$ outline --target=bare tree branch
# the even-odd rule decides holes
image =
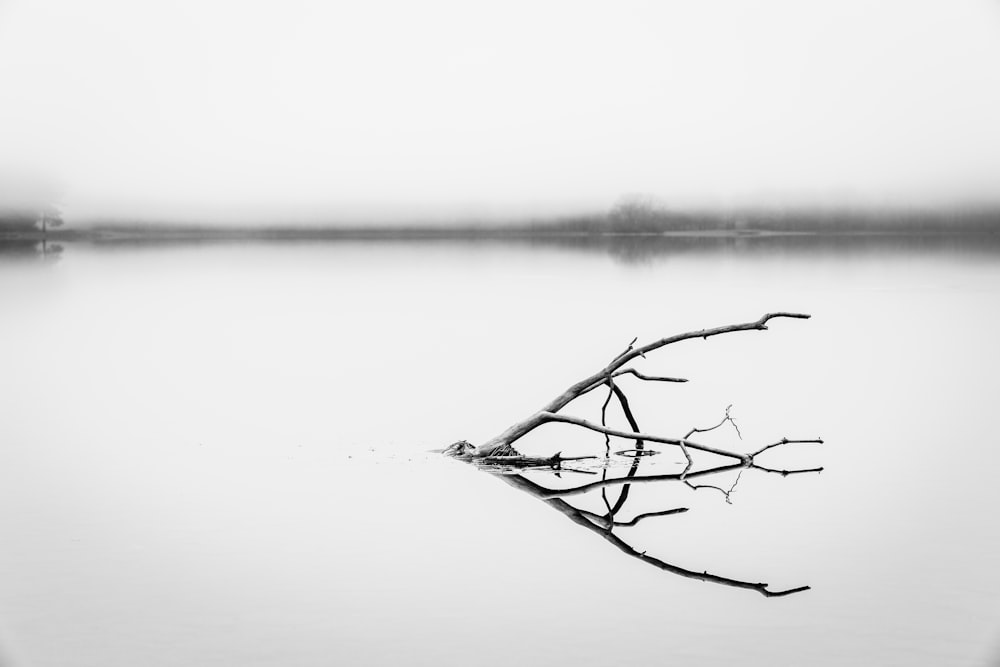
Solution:
[[[735,480],[728,490],[718,486],[706,484],[696,485],[691,484],[685,477],[684,473],[682,476],[685,485],[696,491],[703,488],[712,489],[716,490],[723,494],[726,504],[732,504],[731,495],[740,481],[743,471],[747,468],[743,468],[738,472]]]
[[[679,473],[648,475],[629,477],[620,477],[601,480],[574,487],[562,489],[547,489],[543,487],[536,488],[536,495],[543,499],[570,497],[584,494],[591,491],[607,487],[672,481],[677,482],[683,481]],[[688,474],[688,479],[703,477],[741,469],[743,464],[730,464]]]
[[[716,425],[706,428],[701,428],[693,427],[684,437],[681,441],[680,447],[687,460],[687,465],[682,476],[683,477],[693,465],[693,460],[687,449],[687,444],[688,440],[693,434],[709,432],[719,428],[727,422],[731,423],[736,431],[738,436],[742,441],[742,436],[736,423],[732,418],[730,414],[732,403],[726,408],[724,418]],[[729,494],[720,489],[726,496],[727,502],[729,502]]]
[[[760,330],[768,330],[767,322],[772,319],[779,318],[809,319],[811,316],[807,314],[784,312],[765,313],[758,321],[712,328],[680,334],[664,338],[644,346],[632,350],[622,355],[612,364],[613,370],[619,368],[626,363],[637,357],[643,356],[647,353],[665,346],[688,339],[699,338],[706,339],[714,336],[741,331]]]
[[[606,381],[609,390],[601,409],[601,421],[602,425],[606,425],[606,414],[607,408],[611,400],[615,393],[615,385],[612,378],[610,376]]]
[[[629,374],[634,376],[641,380],[655,382],[682,383],[688,382],[688,380],[684,378],[680,378],[664,376],[652,376],[646,375],[632,368],[618,370],[611,374],[612,377],[618,377]]]
[[[757,470],[769,473],[781,474],[783,476],[805,473],[822,472],[823,467],[797,470],[776,470],[751,463],[747,465],[736,463],[688,473],[683,480],[681,474],[677,473],[612,478],[599,480],[575,487],[560,489],[543,489],[540,493],[540,497],[544,499],[560,497],[570,497],[584,494],[591,491],[608,487],[638,484],[665,482],[687,482],[691,480],[744,469]]]
[[[544,412],[539,414],[542,423],[551,422],[561,422],[575,425],[612,436],[630,439],[638,439],[694,449],[747,462],[753,457],[749,455],[716,448],[687,440],[640,433],[631,433],[601,426],[580,418],[566,415]]]
[[[824,444],[824,442],[821,438],[800,440],[794,440],[786,438],[782,438],[782,439],[774,443],[765,446],[750,454],[751,458],[755,457],[763,452],[775,447],[787,444]]]
[[[751,466],[755,469],[770,473],[779,474],[783,477],[796,474],[809,473],[818,473],[824,471],[823,467],[805,469],[783,470],[774,469],[754,464],[756,465]]]
[[[730,415],[732,404],[731,404],[726,407],[724,418],[719,423],[707,428],[700,428],[694,427],[683,437],[686,439],[690,438],[693,434],[709,432],[717,429],[724,425],[727,422],[732,423],[740,439],[742,439],[742,436],[737,425]]]
[[[547,421],[552,421],[545,416],[558,412],[575,399],[602,384],[631,361],[657,349],[682,341],[698,338],[707,339],[714,336],[741,331],[766,330],[771,319],[782,318],[809,319],[810,315],[788,312],[775,312],[766,314],[755,321],[694,331],[663,338],[638,348],[634,347],[634,341],[608,365],[596,373],[574,384],[543,407],[540,411],[510,427],[498,436],[475,448],[473,456],[486,456],[497,453],[516,453],[512,446],[517,440]]]
[[[689,508],[683,507],[660,511],[643,513],[638,515],[629,521],[614,521],[612,525],[619,527],[629,527],[637,525],[641,521],[647,518],[672,515],[689,511]]]
[[[613,527],[633,527],[643,520],[648,518],[672,515],[686,512],[690,509],[685,507],[680,507],[661,511],[651,512],[640,514],[628,521],[619,521],[609,520],[607,515],[601,515],[581,509],[575,508],[579,512],[595,523],[609,529]]]
[[[614,378],[626,375],[633,375],[642,380],[652,382],[679,383],[687,383],[688,379],[665,376],[656,376],[644,374],[632,368],[619,370],[594,382],[592,385],[581,390],[575,398],[579,398],[602,386],[606,385],[609,378]]]
[[[634,344],[638,341],[638,337],[634,337],[623,352],[616,356],[612,361],[612,363],[625,356],[631,352],[634,348]]]
[[[519,454],[509,455],[500,455],[481,457],[475,457],[476,462],[486,465],[505,466],[520,468],[541,467],[546,468],[559,467],[561,463],[567,461],[590,460],[598,458],[594,456],[584,456],[564,457],[558,451],[555,455],[547,457],[532,457]]]
[[[756,321],[690,332],[661,339],[640,347],[635,347],[636,339],[604,369],[574,384],[532,416],[514,425],[488,442],[476,447],[465,441],[455,443],[444,450],[446,454],[473,462],[512,485],[542,500],[588,530],[597,533],[624,553],[663,570],[686,577],[734,587],[754,590],[768,597],[783,596],[807,590],[808,586],[772,591],[766,583],[756,583],[683,568],[638,551],[614,533],[615,528],[635,526],[647,518],[676,514],[689,511],[683,507],[639,514],[627,521],[615,520],[626,501],[632,485],[659,482],[681,482],[694,491],[707,487],[719,491],[728,503],[745,470],[755,469],[784,476],[808,472],[818,472],[823,469],[779,470],[757,465],[755,457],[773,448],[788,444],[822,443],[822,439],[796,440],[785,438],[746,454],[690,441],[693,435],[716,430],[729,421],[742,441],[740,429],[730,414],[731,404],[719,423],[706,428],[691,428],[684,437],[676,438],[642,433],[625,395],[614,379],[629,374],[642,381],[663,382],[686,382],[686,379],[646,375],[626,364],[659,348],[688,339],[709,337],[739,331],[766,330],[768,321],[777,318],[809,319],[809,315],[786,312],[767,313]],[[634,440],[636,454],[625,477],[608,479],[608,466],[604,467],[599,481],[567,489],[549,489],[511,472],[525,468],[552,468],[558,477],[562,462],[597,457],[562,457],[560,452],[550,457],[529,457],[521,455],[511,444],[540,426],[552,422],[570,424],[605,435],[605,458],[610,459],[610,437]],[[646,441],[678,446],[687,460],[687,465],[680,474],[636,476]],[[583,419],[558,413],[570,402],[602,385],[608,386],[608,393],[601,407],[601,425]],[[599,490],[607,513],[602,515],[570,505],[564,498]],[[735,463],[692,472],[694,461],[689,449],[734,459]],[[607,426],[608,409],[613,397],[617,399],[632,431],[620,430]],[[736,478],[728,489],[713,484],[693,484],[690,480],[708,477],[737,470]],[[606,490],[616,486],[622,487],[618,499],[612,506]]]

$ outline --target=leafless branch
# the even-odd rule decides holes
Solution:
[[[765,446],[750,454],[751,458],[753,458],[770,449],[779,446],[789,444],[824,444],[824,441],[820,438],[812,439],[796,440],[785,438]]]
[[[680,378],[646,375],[626,364],[662,347],[685,340],[708,337],[739,331],[766,330],[769,321],[776,318],[808,319],[809,315],[786,312],[766,313],[756,321],[690,332],[667,337],[636,348],[636,338],[605,368],[573,385],[530,417],[515,424],[493,439],[476,448],[463,440],[443,450],[446,454],[474,462],[508,482],[542,500],[564,514],[576,523],[600,535],[624,553],[666,571],[687,577],[735,587],[754,590],[768,597],[777,597],[808,590],[808,586],[772,591],[766,583],[755,583],[682,568],[638,551],[613,533],[615,528],[634,526],[648,518],[686,512],[688,508],[676,508],[640,514],[627,521],[616,520],[616,515],[623,507],[632,485],[671,481],[683,483],[691,489],[711,488],[721,492],[728,503],[745,470],[756,469],[784,476],[808,472],[818,472],[823,469],[779,470],[757,465],[755,457],[770,449],[787,444],[822,443],[822,439],[794,440],[783,438],[748,454],[714,447],[692,441],[692,435],[713,431],[729,421],[742,441],[742,435],[727,406],[721,422],[706,428],[692,428],[684,437],[678,438],[646,434],[641,431],[625,394],[615,381],[618,376],[633,375],[639,380],[657,382],[687,382]],[[608,467],[604,467],[600,480],[568,489],[548,489],[514,472],[526,468],[551,468],[557,476],[563,462],[597,457],[563,457],[558,453],[550,457],[529,457],[521,455],[513,446],[514,442],[542,425],[553,422],[573,425],[603,434],[605,438],[606,458],[610,458],[610,437],[634,440],[636,453],[645,452],[645,441],[678,446],[688,461],[685,469],[679,474],[637,476],[641,456],[635,456],[625,477],[608,479]],[[574,400],[602,385],[608,386],[608,393],[601,407],[601,425],[595,424],[584,419],[561,414],[560,410]],[[570,505],[564,498],[599,490],[607,512],[604,516]],[[692,472],[694,462],[690,450],[705,452],[735,460],[735,463]],[[608,409],[613,397],[617,398],[632,432],[608,427]],[[736,478],[728,489],[713,484],[693,484],[690,480],[707,477],[737,470]],[[612,487],[622,487],[618,500],[612,505],[606,491]]]
[[[586,510],[578,509],[578,511],[592,521],[606,528],[619,527],[633,527],[643,520],[649,518],[672,515],[686,512],[690,509],[685,507],[680,507],[661,511],[651,512],[640,514],[628,521],[616,521],[609,519],[607,515],[603,516]]]
[[[810,315],[797,313],[783,312],[766,313],[758,321],[699,330],[667,337],[641,347],[633,349],[619,357],[612,365],[618,368],[635,358],[662,347],[685,340],[697,338],[707,339],[714,336],[741,331],[762,330],[768,330],[767,323],[772,319],[781,318],[809,319]]]
[[[712,431],[719,428],[728,422],[732,424],[737,433],[738,437],[742,440],[742,436],[736,423],[732,418],[730,414],[732,403],[726,408],[724,417],[719,423],[707,428],[701,428],[693,427],[684,437],[681,441],[680,447],[687,460],[687,466],[682,474],[682,478],[693,465],[693,460],[687,449],[687,444],[691,436],[696,433],[704,433]],[[727,502],[729,502],[729,497],[726,493]]]
[[[614,358],[612,361],[612,363],[632,352],[634,348],[634,344],[638,341],[638,337],[634,337],[630,342],[625,350]]]
[[[606,416],[607,408],[611,400],[615,393],[615,386],[612,378],[609,377],[606,382],[608,389],[608,393],[601,409],[601,421],[602,425],[606,425]]]
[[[754,464],[752,468],[770,473],[779,474],[783,477],[796,474],[809,473],[818,473],[824,471],[823,467],[805,469],[783,470],[774,469]]]
[[[619,527],[629,527],[637,525],[641,521],[647,518],[672,515],[689,511],[689,508],[683,507],[660,511],[643,513],[638,515],[629,521],[615,521],[612,525]]]
[[[680,473],[635,476],[604,479],[575,487],[545,490],[541,497],[545,498],[566,497],[582,495],[595,490],[617,486],[630,486],[634,484],[642,484],[666,482],[689,482],[690,480],[708,477],[734,471],[746,470],[759,470],[763,472],[778,474],[785,476],[796,474],[819,472],[823,471],[822,467],[816,468],[793,470],[776,470],[751,463],[747,465],[736,463],[711,468],[688,473],[683,479]],[[726,491],[720,488],[723,493]]]
[[[724,416],[720,422],[710,427],[704,428],[700,428],[694,427],[685,435],[685,439],[691,438],[692,434],[709,432],[719,428],[727,422],[732,422],[737,431],[738,435],[742,438],[738,428],[735,424],[731,417],[730,412],[732,405],[731,403],[726,409]]]
[[[644,374],[633,368],[629,368],[616,371],[605,377],[597,379],[593,384],[580,390],[576,397],[577,398],[581,397],[602,386],[606,386],[608,378],[612,378],[621,377],[625,375],[632,375],[642,380],[652,382],[679,383],[687,383],[688,379],[666,376],[657,376]]]
[[[696,491],[703,488],[712,489],[716,490],[723,494],[726,504],[732,504],[731,495],[739,482],[743,472],[747,468],[743,468],[738,472],[735,480],[728,490],[721,488],[723,487],[708,484],[694,485],[689,482],[682,473],[683,482],[691,489]]]
[[[677,383],[685,383],[689,381],[684,378],[671,377],[665,376],[654,376],[646,375],[632,368],[618,370],[612,373],[612,377],[619,377],[625,375],[632,375],[643,381]]]
[[[641,433],[631,433],[601,426],[580,418],[561,414],[540,412],[541,423],[552,422],[559,422],[571,424],[612,436],[630,439],[638,439],[681,447],[685,446],[689,448],[739,460],[746,463],[753,457],[749,455],[721,449],[683,439],[666,437]]]
[[[705,339],[724,334],[742,331],[767,330],[769,320],[780,318],[809,319],[810,315],[787,312],[775,312],[766,314],[755,321],[693,331],[663,338],[637,348],[634,341],[607,366],[594,374],[577,382],[547,404],[537,413],[513,425],[499,435],[474,449],[473,456],[486,456],[496,453],[511,453],[513,443],[542,424],[551,420],[545,416],[557,413],[568,404],[580,396],[603,384],[634,359],[644,357],[648,353],[674,343],[697,338]]]

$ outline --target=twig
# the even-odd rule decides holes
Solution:
[[[820,438],[812,439],[794,440],[785,438],[765,446],[750,454],[750,457],[753,458],[762,453],[774,447],[775,447],[787,444],[824,444],[824,440]]]
[[[633,375],[639,379],[646,381],[658,382],[681,383],[685,383],[689,381],[685,378],[681,378],[664,376],[654,376],[646,375],[633,368],[619,370],[612,373],[612,377],[619,377],[625,375]]]
[[[609,377],[606,382],[609,390],[606,398],[601,408],[601,421],[602,425],[606,425],[606,411],[611,399],[614,395],[615,386],[613,380]]]
[[[693,428],[682,438],[680,446],[688,462],[684,472],[682,475],[682,479],[687,472],[693,465],[693,460],[688,451],[686,445],[687,441],[693,434],[709,432],[719,428],[727,422],[731,423],[736,431],[739,438],[742,440],[742,436],[737,425],[730,415],[732,404],[726,407],[724,418],[716,425],[706,428]],[[728,493],[727,495],[727,503],[728,501]]]
[[[810,473],[817,473],[821,472],[825,469],[821,467],[807,469],[785,470],[772,469],[767,467],[754,464],[752,467],[758,470],[769,473],[779,474],[784,477],[795,474]]]
[[[612,361],[612,363],[625,356],[631,352],[634,348],[634,344],[638,341],[638,337],[634,337],[630,342],[624,351],[615,357]]]
[[[683,507],[654,512],[651,512],[640,514],[628,521],[616,521],[612,524],[617,527],[629,527],[637,525],[641,521],[647,518],[670,515],[687,512],[689,508]]]
[[[576,508],[578,512],[584,515],[602,527],[609,529],[615,527],[633,527],[643,520],[649,518],[672,515],[686,512],[690,509],[685,507],[680,507],[661,511],[651,512],[640,514],[628,521],[614,521],[609,519],[607,515],[603,516],[583,509]]]
[[[733,483],[728,490],[718,486],[705,484],[699,485],[692,485],[687,479],[683,479],[684,483],[691,489],[696,491],[699,489],[705,488],[717,490],[724,495],[726,504],[732,504],[731,495],[739,482],[742,474],[745,468],[739,470]],[[682,479],[684,476],[682,473]]]

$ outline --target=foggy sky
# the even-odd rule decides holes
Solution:
[[[605,209],[623,194],[645,193],[680,206],[763,204],[935,204],[997,199],[1000,168],[1000,4],[992,0],[914,1],[691,0],[680,2],[536,2],[474,3],[448,0],[359,2],[188,0],[160,3],[126,0],[0,0],[0,197],[17,197],[37,185],[78,217],[134,213],[156,217],[254,217],[280,211],[361,219],[488,218]]]

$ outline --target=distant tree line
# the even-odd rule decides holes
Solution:
[[[699,211],[679,211],[664,206],[647,197],[630,197],[621,201],[605,214],[578,216],[552,221],[540,221],[530,226],[533,231],[589,233],[650,234],[671,232],[818,232],[830,234],[841,233],[922,233],[931,234],[954,233],[1000,233],[1000,209],[984,207],[949,210],[793,209],[750,209],[737,212]]]

